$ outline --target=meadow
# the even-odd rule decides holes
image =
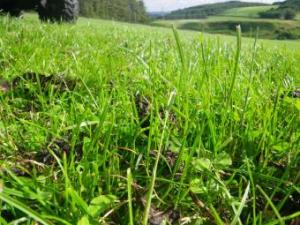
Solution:
[[[290,40],[300,40],[300,25],[299,20],[291,20],[269,19],[265,19],[257,18],[253,17],[253,15],[249,17],[247,11],[245,13],[241,10],[245,8],[240,8],[238,9],[233,9],[229,12],[229,16],[220,15],[216,16],[211,16],[204,19],[191,19],[169,20],[156,20],[151,22],[151,25],[156,26],[169,27],[176,26],[176,28],[186,30],[190,30],[204,32],[215,34],[235,35],[235,28],[237,25],[241,25],[244,35],[248,37],[254,38],[258,34],[259,38],[265,39]],[[239,12],[244,14],[246,16],[238,16]],[[236,16],[233,16],[234,12]],[[250,8],[252,7],[245,7]]]
[[[245,38],[238,27],[235,37],[205,34],[197,32],[80,18],[77,24],[52,24],[40,23],[35,16],[26,15],[24,19],[12,19],[0,16],[0,218],[0,224],[51,225],[55,224],[78,225],[101,224],[215,224],[219,225],[232,224],[299,224],[300,212],[300,75],[300,41],[276,41]]]
[[[247,7],[235,8],[229,9],[224,12],[218,15],[227,16],[243,17],[252,18],[259,18],[259,14],[260,12],[264,12],[271,9],[276,8],[276,6],[270,5],[271,6],[267,5],[269,6],[259,6]]]

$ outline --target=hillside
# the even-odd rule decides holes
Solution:
[[[183,9],[174,11],[164,17],[167,19],[186,19],[201,18],[205,18],[209,16],[216,15],[221,13],[228,9],[244,7],[245,7],[263,6],[267,4],[257,3],[251,3],[235,1],[229,1],[231,2],[226,2],[210,4],[196,6]]]
[[[243,7],[233,8],[228,9],[218,14],[218,15],[223,16],[238,17],[255,18],[259,18],[260,16],[259,14],[263,12],[267,11],[274,8],[277,8],[277,6],[269,5],[265,6],[256,6],[250,7],[252,6],[247,7]]]
[[[168,27],[172,27],[174,25],[179,29],[191,30],[211,33],[214,34],[222,34],[235,35],[236,31],[236,26],[241,25],[243,36],[254,37],[256,36],[256,32],[258,29],[258,37],[266,39],[277,39],[281,40],[294,39],[300,39],[300,25],[299,21],[272,19],[249,18],[245,17],[214,16],[203,19],[198,19],[170,20],[159,20],[152,22],[152,25]]]
[[[300,11],[300,0],[287,0],[279,4],[279,8],[291,8],[297,11]]]
[[[279,3],[278,4],[278,8],[274,8],[267,11],[263,12],[260,13],[260,17],[265,18],[270,18],[289,19],[293,19],[297,18],[297,15],[300,11],[300,0],[286,0],[286,1]]]

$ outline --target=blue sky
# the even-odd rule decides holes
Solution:
[[[144,2],[146,6],[148,11],[168,11],[176,9],[183,8],[196,5],[203,4],[218,2],[223,2],[227,0],[144,0]],[[254,2],[271,3],[275,1],[273,0],[246,0],[249,2]]]

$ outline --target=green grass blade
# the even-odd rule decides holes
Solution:
[[[183,68],[183,72],[185,70],[186,66],[184,54],[181,41],[180,40],[179,34],[176,28],[175,27],[174,25],[172,28],[176,43],[177,47],[181,62]]]
[[[8,224],[5,219],[0,216],[0,224],[3,225],[8,225]]]
[[[132,186],[133,180],[131,170],[129,167],[127,170],[127,184],[128,200],[129,215],[130,223],[128,224],[133,225],[134,225],[133,215],[132,202]]]
[[[235,216],[230,225],[235,225],[238,221],[244,207],[245,207],[247,198],[248,198],[250,188],[250,184],[249,182],[247,186],[241,202],[239,207],[236,213],[235,212]]]
[[[31,209],[21,202],[5,194],[0,192],[0,199],[10,205],[18,209],[29,216],[30,217],[44,225],[52,225],[54,224],[46,220],[40,215],[35,211]]]
[[[222,220],[220,216],[217,211],[213,205],[209,205],[211,206],[209,208],[212,214],[212,215],[214,218],[217,225],[225,225],[225,224]]]
[[[300,218],[300,211],[297,212],[292,214],[288,216],[282,217],[282,220],[285,221],[291,220],[295,218]],[[266,224],[267,225],[275,225],[280,223],[280,222],[279,218],[278,220],[273,221]]]
[[[227,98],[227,103],[229,104],[231,101],[232,93],[234,88],[234,84],[235,84],[238,72],[240,59],[241,51],[241,27],[239,26],[237,26],[237,41],[235,61],[234,67],[234,71],[230,86],[230,87]]]
[[[278,219],[279,223],[279,224],[284,225],[285,223],[284,224],[284,220],[281,216],[275,205],[274,205],[272,201],[265,192],[258,184],[257,186],[258,190],[260,191],[267,201],[271,207]]]
[[[173,28],[173,32],[175,39],[178,51],[182,66],[182,73],[180,74],[179,83],[179,89],[181,89],[183,81],[183,75],[185,74],[186,68],[186,64],[183,50],[181,40],[180,42],[180,38],[177,30],[174,25]]]
[[[150,212],[152,199],[152,195],[154,191],[155,181],[156,183],[157,172],[159,160],[160,160],[163,147],[163,143],[167,127],[168,117],[169,119],[169,113],[170,107],[174,100],[176,94],[173,90],[173,92],[171,92],[168,102],[168,108],[165,113],[165,116],[163,128],[161,137],[158,151],[155,162],[151,179],[150,183],[150,187],[147,196],[147,200],[144,214],[143,223],[141,224],[146,225],[148,224],[148,222]]]
[[[252,193],[252,200],[253,198],[252,202],[253,212],[252,218],[253,216],[253,225],[256,225],[256,198],[255,185],[252,172],[250,166],[249,159],[246,159],[247,169],[248,172],[251,185]]]

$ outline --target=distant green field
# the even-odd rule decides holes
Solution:
[[[262,12],[269,10],[276,7],[277,6],[256,6],[252,7],[248,7],[236,8],[229,9],[219,15],[227,16],[240,17],[254,18],[258,18],[259,17],[259,13]]]
[[[271,39],[300,39],[300,22],[296,20],[290,20],[268,19],[261,19],[241,17],[225,16],[214,16],[203,19],[199,19],[177,20],[159,20],[152,22],[152,25],[170,27],[173,25],[179,29],[193,30],[198,31],[211,33],[226,34],[233,35],[235,32],[235,28],[237,25],[241,25],[244,35],[250,37],[254,37],[258,28],[259,32],[258,33],[260,38]]]
[[[211,16],[204,19],[185,19],[165,20],[157,20],[152,23],[165,23],[163,22],[170,23],[172,22],[176,24],[178,23],[193,22],[214,22],[233,21],[243,21],[262,22],[266,22],[281,23],[289,25],[293,25],[298,24],[298,22],[293,20],[289,20],[271,19],[266,19],[258,18],[260,19],[254,18],[239,17],[233,16]]]

